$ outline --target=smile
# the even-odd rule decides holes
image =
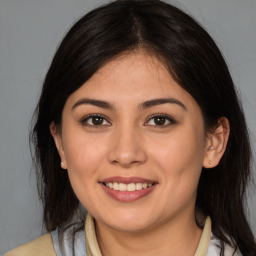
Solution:
[[[128,191],[130,192],[137,191],[151,187],[154,184],[150,183],[149,184],[145,183],[128,183],[130,184],[121,183],[113,182],[115,183],[107,182],[109,183],[104,183],[104,185],[114,190],[119,191]]]
[[[157,186],[158,183],[152,180],[150,180],[138,177],[110,177],[108,178],[100,181],[99,183],[108,196],[109,196],[114,199],[121,202],[132,202],[144,197],[151,193]]]

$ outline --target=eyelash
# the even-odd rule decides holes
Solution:
[[[146,121],[146,126],[151,126],[160,127],[162,128],[167,127],[173,124],[176,124],[177,123],[176,120],[168,115],[164,114],[156,114],[152,115],[149,117],[147,122]],[[156,118],[161,118],[165,120],[166,123],[166,119],[169,123],[168,124],[158,125],[152,125],[148,124],[150,121],[151,120]]]
[[[97,128],[101,128],[103,126],[109,126],[111,125],[109,121],[106,118],[106,117],[100,114],[91,114],[83,118],[80,122],[83,126],[89,126]],[[102,124],[104,125],[100,124],[98,125],[92,124],[88,124],[88,120],[92,119],[94,118],[99,118],[103,120],[103,122],[107,122],[109,124]]]
[[[155,115],[151,115],[147,120],[145,124],[147,126],[163,127],[167,127],[173,124],[175,124],[177,123],[173,118],[168,115],[164,114],[153,114]],[[97,128],[100,128],[104,126],[111,126],[111,124],[106,118],[106,117],[100,114],[90,114],[82,119],[80,122],[83,126],[89,126]],[[149,124],[150,121],[156,118],[160,118],[164,120],[164,123],[163,125],[156,125]],[[102,123],[97,125],[95,124],[89,124],[88,121],[93,118],[97,118],[101,119],[103,123],[106,122],[109,124],[102,124]],[[166,124],[165,125],[166,121],[168,121],[168,124]]]

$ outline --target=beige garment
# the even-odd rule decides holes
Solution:
[[[53,245],[51,237],[51,234],[46,234],[30,242],[20,246],[12,250],[3,256],[56,256]]]
[[[211,235],[211,220],[209,216],[206,219],[203,230],[198,246],[196,252],[194,256],[206,256],[207,254],[209,244]]]
[[[86,220],[85,226],[87,251],[87,256],[102,256],[97,240],[95,232],[94,220],[90,214],[88,214]],[[210,239],[211,233],[211,220],[209,216],[208,216],[205,221],[205,222],[202,234],[196,251],[194,255],[195,256],[207,256],[208,247]]]
[[[3,256],[56,256],[51,238],[51,234],[47,234],[42,236],[37,239],[16,248],[12,250]],[[90,214],[87,214],[85,225],[86,243],[86,248],[87,256],[102,256],[97,240],[95,232],[94,220]],[[210,217],[207,217],[201,237],[199,243],[198,247],[194,256],[206,256],[210,239],[211,231],[211,222]]]

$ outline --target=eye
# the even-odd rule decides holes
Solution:
[[[81,125],[88,126],[108,126],[112,125],[106,120],[106,118],[101,115],[97,114],[93,114],[93,115],[86,116],[86,117],[82,119],[81,123],[83,124]]]
[[[169,116],[161,114],[156,114],[158,115],[151,116],[148,120],[145,125],[150,126],[168,126],[172,124],[175,124],[176,123],[174,119]]]

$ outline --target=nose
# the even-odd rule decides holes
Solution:
[[[112,164],[119,165],[124,168],[129,168],[135,165],[139,165],[145,162],[147,158],[146,151],[145,152],[142,136],[139,132],[139,131],[134,128],[130,127],[125,127],[122,129],[120,129],[113,134],[113,140],[111,144],[111,148],[109,154],[109,160]]]

